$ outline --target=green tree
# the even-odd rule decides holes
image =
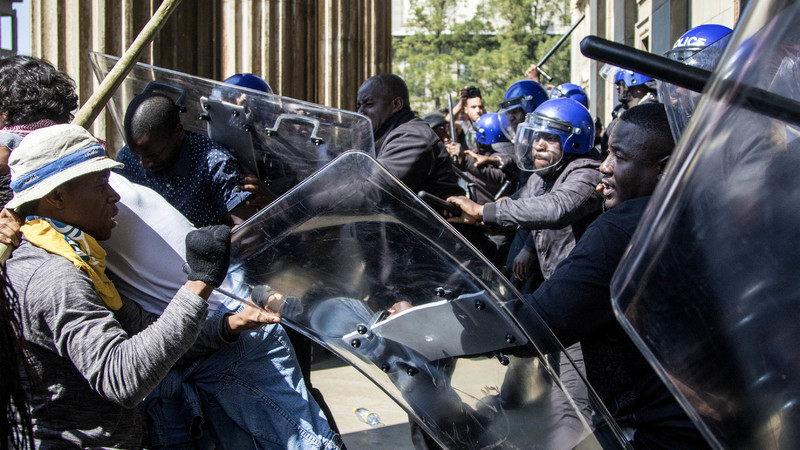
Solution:
[[[561,35],[547,34],[553,23],[564,24],[569,22],[568,0],[482,0],[474,16],[460,23],[456,22],[456,14],[465,7],[466,0],[411,0],[410,26],[412,34],[394,39],[393,71],[403,77],[408,84],[413,108],[421,113],[446,106],[446,94],[451,92],[456,102],[458,89],[470,84],[480,87],[489,111],[494,111],[510,84],[524,77],[524,70],[548,51]],[[565,43],[544,67],[556,83],[569,82],[569,44]]]

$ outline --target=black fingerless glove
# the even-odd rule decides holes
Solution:
[[[186,237],[186,259],[190,269],[188,279],[204,282],[215,287],[219,287],[226,276],[229,264],[230,252],[230,227],[223,225],[205,227],[189,232]]]

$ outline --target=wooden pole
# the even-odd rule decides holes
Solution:
[[[164,0],[148,22],[92,95],[77,113],[72,123],[85,128],[89,128],[138,60],[142,52],[152,41],[174,11],[180,4],[182,0]]]
[[[77,113],[72,123],[88,129],[138,60],[145,47],[150,44],[170,16],[180,4],[182,0],[164,0],[158,9],[122,56],[92,95]],[[0,244],[0,264],[4,264],[9,257],[12,249],[11,245]]]

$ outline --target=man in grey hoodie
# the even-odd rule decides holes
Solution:
[[[57,125],[30,133],[12,154],[9,161],[14,198],[7,204],[27,219],[22,228],[23,240],[7,264],[8,275],[21,303],[23,332],[29,345],[31,362],[39,380],[28,380],[37,447],[76,445],[83,447],[141,447],[143,429],[137,406],[181,358],[208,353],[236,340],[239,333],[263,319],[252,311],[206,319],[208,296],[226,275],[230,247],[229,228],[223,226],[204,228],[187,235],[187,260],[192,273],[160,317],[143,311],[135,302],[122,299],[105,273],[105,253],[96,242],[108,238],[116,224],[118,194],[108,185],[109,170],[120,165],[106,156],[101,144],[82,128],[74,125]]]

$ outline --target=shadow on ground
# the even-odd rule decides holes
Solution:
[[[387,426],[380,426],[363,431],[347,433],[342,436],[348,450],[365,450],[369,449],[394,450],[409,449],[410,433],[410,429],[408,423],[403,423]]]

